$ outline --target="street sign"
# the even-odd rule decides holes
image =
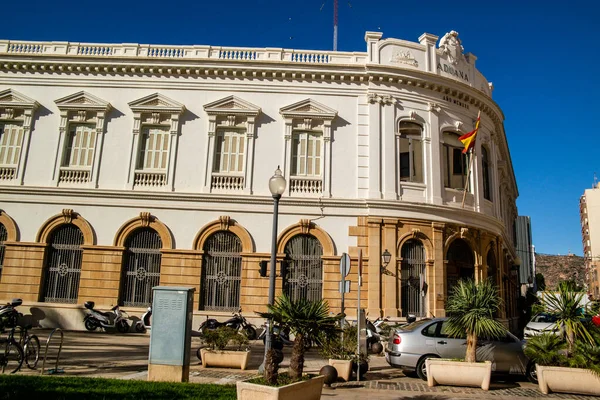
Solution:
[[[340,260],[340,272],[342,276],[342,279],[349,275],[351,262],[350,261],[350,257],[347,253],[343,253]]]
[[[344,280],[343,280],[339,282],[339,292],[342,293],[349,293],[350,291],[350,281]]]

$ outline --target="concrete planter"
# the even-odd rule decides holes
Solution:
[[[309,380],[295,383],[280,387],[274,387],[255,384],[241,381],[237,383],[237,400],[320,400],[325,377],[319,376]]]
[[[552,392],[591,395],[596,395],[600,394],[600,377],[596,376],[590,371],[586,369],[550,366],[544,366],[536,365],[539,390],[544,394],[548,394]]]
[[[237,351],[217,350],[201,349],[202,367],[207,367],[239,368],[242,370],[246,369],[249,359],[250,351]]]
[[[350,381],[352,373],[352,360],[329,359],[329,365],[334,367],[337,371],[338,375],[338,378],[340,378],[347,382]]]
[[[438,359],[427,359],[426,362],[428,387],[439,385],[459,386],[476,387],[480,387],[484,390],[489,390],[491,376],[492,364],[490,361],[478,363],[471,363]]]

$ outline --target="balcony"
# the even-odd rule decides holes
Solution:
[[[242,191],[244,188],[244,176],[221,173],[213,173],[211,180],[211,191],[218,192],[223,192]]]
[[[0,166],[0,181],[5,180],[11,180],[16,178],[16,167],[6,166]]]
[[[320,196],[323,191],[323,183],[322,178],[318,177],[290,177],[290,195],[313,196]]]
[[[146,188],[150,189],[165,186],[167,183],[167,178],[166,171],[141,171],[135,171],[134,176],[134,187]]]
[[[76,184],[80,184],[90,182],[91,178],[91,172],[89,169],[85,169],[68,167],[61,167],[59,175],[59,183]]]

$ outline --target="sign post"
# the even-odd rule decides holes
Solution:
[[[344,313],[345,311],[345,293],[348,293],[350,289],[350,281],[346,281],[345,279],[348,275],[350,271],[350,258],[347,253],[343,253],[340,260],[340,270],[341,278],[340,283],[339,290],[341,294],[341,312]],[[341,325],[343,329],[345,322],[345,316],[341,320]]]
[[[360,305],[361,297],[362,275],[362,249],[359,249],[358,258],[358,273],[357,296],[357,354],[358,358],[357,365],[357,381],[360,381],[360,363],[361,341],[361,303]]]

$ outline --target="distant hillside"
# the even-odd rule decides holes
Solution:
[[[572,279],[579,285],[583,286],[585,282],[585,275],[584,258],[576,255],[552,255],[535,253],[537,272],[543,274],[546,284],[546,288],[550,290],[555,289],[559,282]]]

